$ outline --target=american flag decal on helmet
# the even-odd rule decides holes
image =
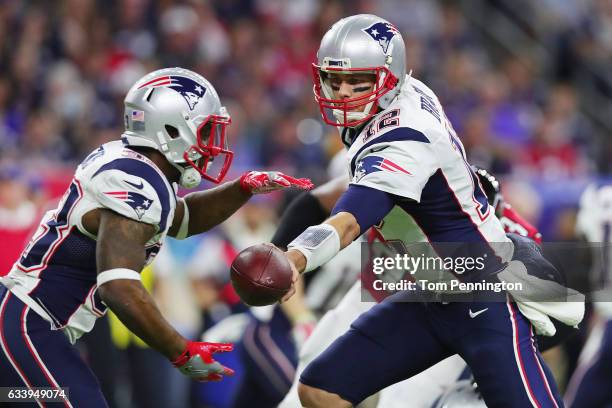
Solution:
[[[124,202],[134,209],[139,219],[141,219],[147,210],[152,206],[153,200],[150,199],[141,194],[129,191],[114,191],[112,192],[105,192],[106,195]]]
[[[400,34],[399,30],[395,26],[390,23],[386,22],[378,22],[373,24],[367,28],[363,29],[364,32],[370,36],[373,40],[377,41],[383,50],[386,54],[390,43],[392,39],[396,34]]]
[[[201,85],[192,79],[183,76],[173,75],[165,75],[153,79],[139,86],[138,89],[149,87],[155,88],[158,87],[167,87],[174,90],[182,95],[191,110],[193,110],[195,106],[206,93],[206,88]]]

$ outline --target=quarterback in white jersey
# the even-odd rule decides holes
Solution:
[[[176,196],[178,184],[188,188],[196,187],[203,178],[219,184],[229,168],[233,154],[227,146],[226,131],[230,118],[211,84],[199,74],[180,68],[169,68],[153,72],[140,79],[129,91],[125,100],[125,130],[121,140],[101,145],[79,165],[72,181],[58,207],[44,216],[39,228],[8,275],[0,281],[0,387],[50,387],[58,390],[57,400],[67,406],[107,407],[96,379],[71,345],[84,333],[91,330],[96,320],[110,308],[126,326],[153,348],[166,356],[183,374],[200,381],[218,381],[233,371],[213,360],[213,352],[232,351],[232,345],[189,341],[179,334],[162,316],[140,281],[140,272],[156,255],[167,235],[181,239],[207,230],[225,220],[253,195],[293,186],[309,189],[312,185],[307,179],[295,179],[277,172],[247,172],[238,179],[207,191],[191,193],[182,198]]]
[[[346,332],[354,320],[375,305],[374,300],[379,301],[386,294],[372,291],[372,299],[367,299],[368,292],[362,291],[360,283],[356,282],[339,304],[324,315],[300,351],[299,360],[295,378],[290,390],[278,408],[292,408],[300,404],[297,389],[300,374],[309,363],[321,353],[336,339]],[[405,401],[410,400],[410,405],[415,408],[430,408],[440,396],[456,387],[456,382],[462,373],[469,375],[464,361],[458,356],[452,356],[409,379],[395,384],[382,390],[378,395],[377,408],[400,408],[405,406]],[[322,207],[328,215],[332,210],[333,204],[347,188],[348,179],[343,181],[344,177],[339,177],[309,192],[305,192],[298,198],[300,202],[292,205],[283,215],[281,223],[284,229],[296,230],[298,224],[305,228],[309,226],[307,214],[316,214],[321,211],[316,207]],[[516,232],[528,237],[536,242],[541,244],[541,236],[537,229],[528,223],[509,206],[502,197],[501,188],[497,179],[484,169],[475,170],[487,196],[489,204],[493,206],[507,233]],[[359,252],[360,242],[356,241],[324,266],[314,278],[307,293],[309,301],[312,294],[313,285],[319,280],[324,280],[322,273],[335,275],[345,272],[347,267],[360,272],[361,262]],[[399,241],[407,246],[413,242],[425,242],[426,238],[415,223],[411,219],[395,214],[395,222],[386,222],[381,229],[390,240],[394,248]],[[350,262],[337,270],[332,270],[339,257]],[[373,239],[371,229],[367,241],[381,243]],[[274,242],[283,248],[290,241],[284,242]],[[346,152],[342,151],[337,155],[346,158]],[[320,222],[327,218],[321,214]],[[397,228],[399,222],[403,228]]]
[[[462,273],[461,280],[497,280],[497,276],[518,252],[541,258],[529,244],[506,236],[475,175],[466,161],[464,149],[451,127],[435,94],[421,82],[406,74],[404,43],[399,32],[391,23],[374,15],[357,15],[340,20],[324,35],[313,66],[315,95],[325,122],[343,128],[341,136],[348,149],[351,182],[325,223],[308,228],[289,245],[286,254],[298,273],[309,271],[325,263],[339,251],[372,226],[380,227],[385,240],[385,227],[393,234],[402,234],[401,222],[386,218],[403,214],[414,220],[441,257],[457,257],[457,251],[436,243],[459,243],[461,249],[475,245],[485,252],[483,268]],[[403,302],[408,294],[400,292],[372,308],[357,319],[346,333],[335,341],[303,371],[298,389],[302,405],[308,407],[350,407],[388,386],[417,374],[454,353],[460,355],[471,369],[488,406],[559,406],[561,402],[556,386],[535,345],[530,322],[505,294],[496,302]]]

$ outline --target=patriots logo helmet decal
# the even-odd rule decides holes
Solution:
[[[398,29],[390,23],[386,22],[377,22],[362,30],[374,40],[377,41],[383,50],[384,53],[386,54],[392,39],[395,35],[399,33]]]
[[[206,92],[206,88],[202,86],[192,79],[184,76],[174,75],[167,75],[163,76],[160,76],[145,83],[138,87],[138,89],[146,87],[166,87],[174,90],[182,95],[191,110],[193,110],[197,104]]]
[[[358,162],[355,171],[354,177],[355,181],[358,181],[366,175],[372,173],[382,171],[393,173],[402,173],[408,175],[413,175],[410,172],[391,160],[380,156],[367,156]]]
[[[145,213],[151,206],[154,201],[141,194],[129,191],[113,191],[103,193],[111,197],[124,202],[134,209],[134,210],[137,215],[138,219],[142,219]]]

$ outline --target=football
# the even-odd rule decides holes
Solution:
[[[245,249],[238,254],[231,265],[231,280],[234,288],[244,303],[253,306],[262,306],[272,304],[280,300],[291,288],[292,278],[292,270],[288,260],[281,250],[271,244],[257,244]]]

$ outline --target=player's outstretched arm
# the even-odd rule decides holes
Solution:
[[[394,198],[391,194],[373,188],[357,185],[350,185],[348,189],[339,200],[332,212],[333,216],[322,224],[310,227],[289,244],[286,254],[294,270],[294,281],[297,280],[297,274],[310,271],[324,264],[334,257],[340,250],[347,246],[370,227],[379,223],[394,206]],[[286,301],[293,295],[294,291],[292,289],[282,300]]]
[[[243,205],[255,194],[267,193],[278,190],[293,187],[310,190],[313,186],[309,179],[297,179],[279,172],[269,172],[249,171],[236,180],[224,184],[215,188],[200,192],[190,193],[178,202],[173,224],[168,234],[181,239],[188,236],[195,235],[206,231],[223,222]]]
[[[360,225],[354,215],[348,212],[341,212],[333,216],[327,220],[322,225],[318,226],[322,233],[327,230],[327,245],[326,252],[330,253],[329,258],[324,261],[319,263],[317,259],[313,259],[309,262],[304,251],[295,246],[290,246],[289,252],[287,250],[287,255],[299,273],[305,272],[308,266],[308,271],[313,269],[323,264],[333,257],[338,252],[350,244],[361,235]],[[320,265],[314,266],[315,261]],[[337,239],[333,238],[337,233]]]
[[[100,210],[100,218],[96,253],[98,273],[98,293],[105,303],[132,332],[138,336],[150,346],[164,355],[183,373],[196,379],[218,381],[222,374],[232,374],[231,370],[224,367],[213,360],[212,353],[219,351],[231,351],[231,345],[192,342],[184,338],[165,320],[151,296],[141,283],[139,271],[145,266],[145,243],[156,233],[154,226],[129,219],[109,210]]]
[[[320,224],[328,218],[337,200],[348,187],[348,176],[340,176],[300,195],[292,201],[282,215],[277,229],[271,241],[274,245],[285,250],[288,244],[299,235],[302,231],[310,226]],[[299,344],[305,340],[313,329],[316,319],[306,303],[303,291],[303,282],[299,281],[296,285],[296,294],[287,301],[281,304],[282,309],[292,323],[294,332]]]
[[[186,340],[168,324],[159,311],[152,298],[140,281],[138,272],[130,277],[128,272],[124,278],[111,280],[99,286],[98,291],[102,299],[126,326],[153,348],[157,350],[172,360],[178,357],[185,348]],[[100,225],[97,244],[97,266],[99,274],[107,271],[141,271],[145,264],[145,243],[155,234],[155,226],[134,221],[108,210],[101,210]]]
[[[291,202],[287,208],[283,213],[277,230],[272,238],[271,242],[278,247],[285,250],[288,244],[293,240],[308,227],[322,223],[328,218],[335,204],[339,198],[346,190],[348,186],[348,177],[344,176],[340,176],[325,183],[311,190],[301,194]]]

